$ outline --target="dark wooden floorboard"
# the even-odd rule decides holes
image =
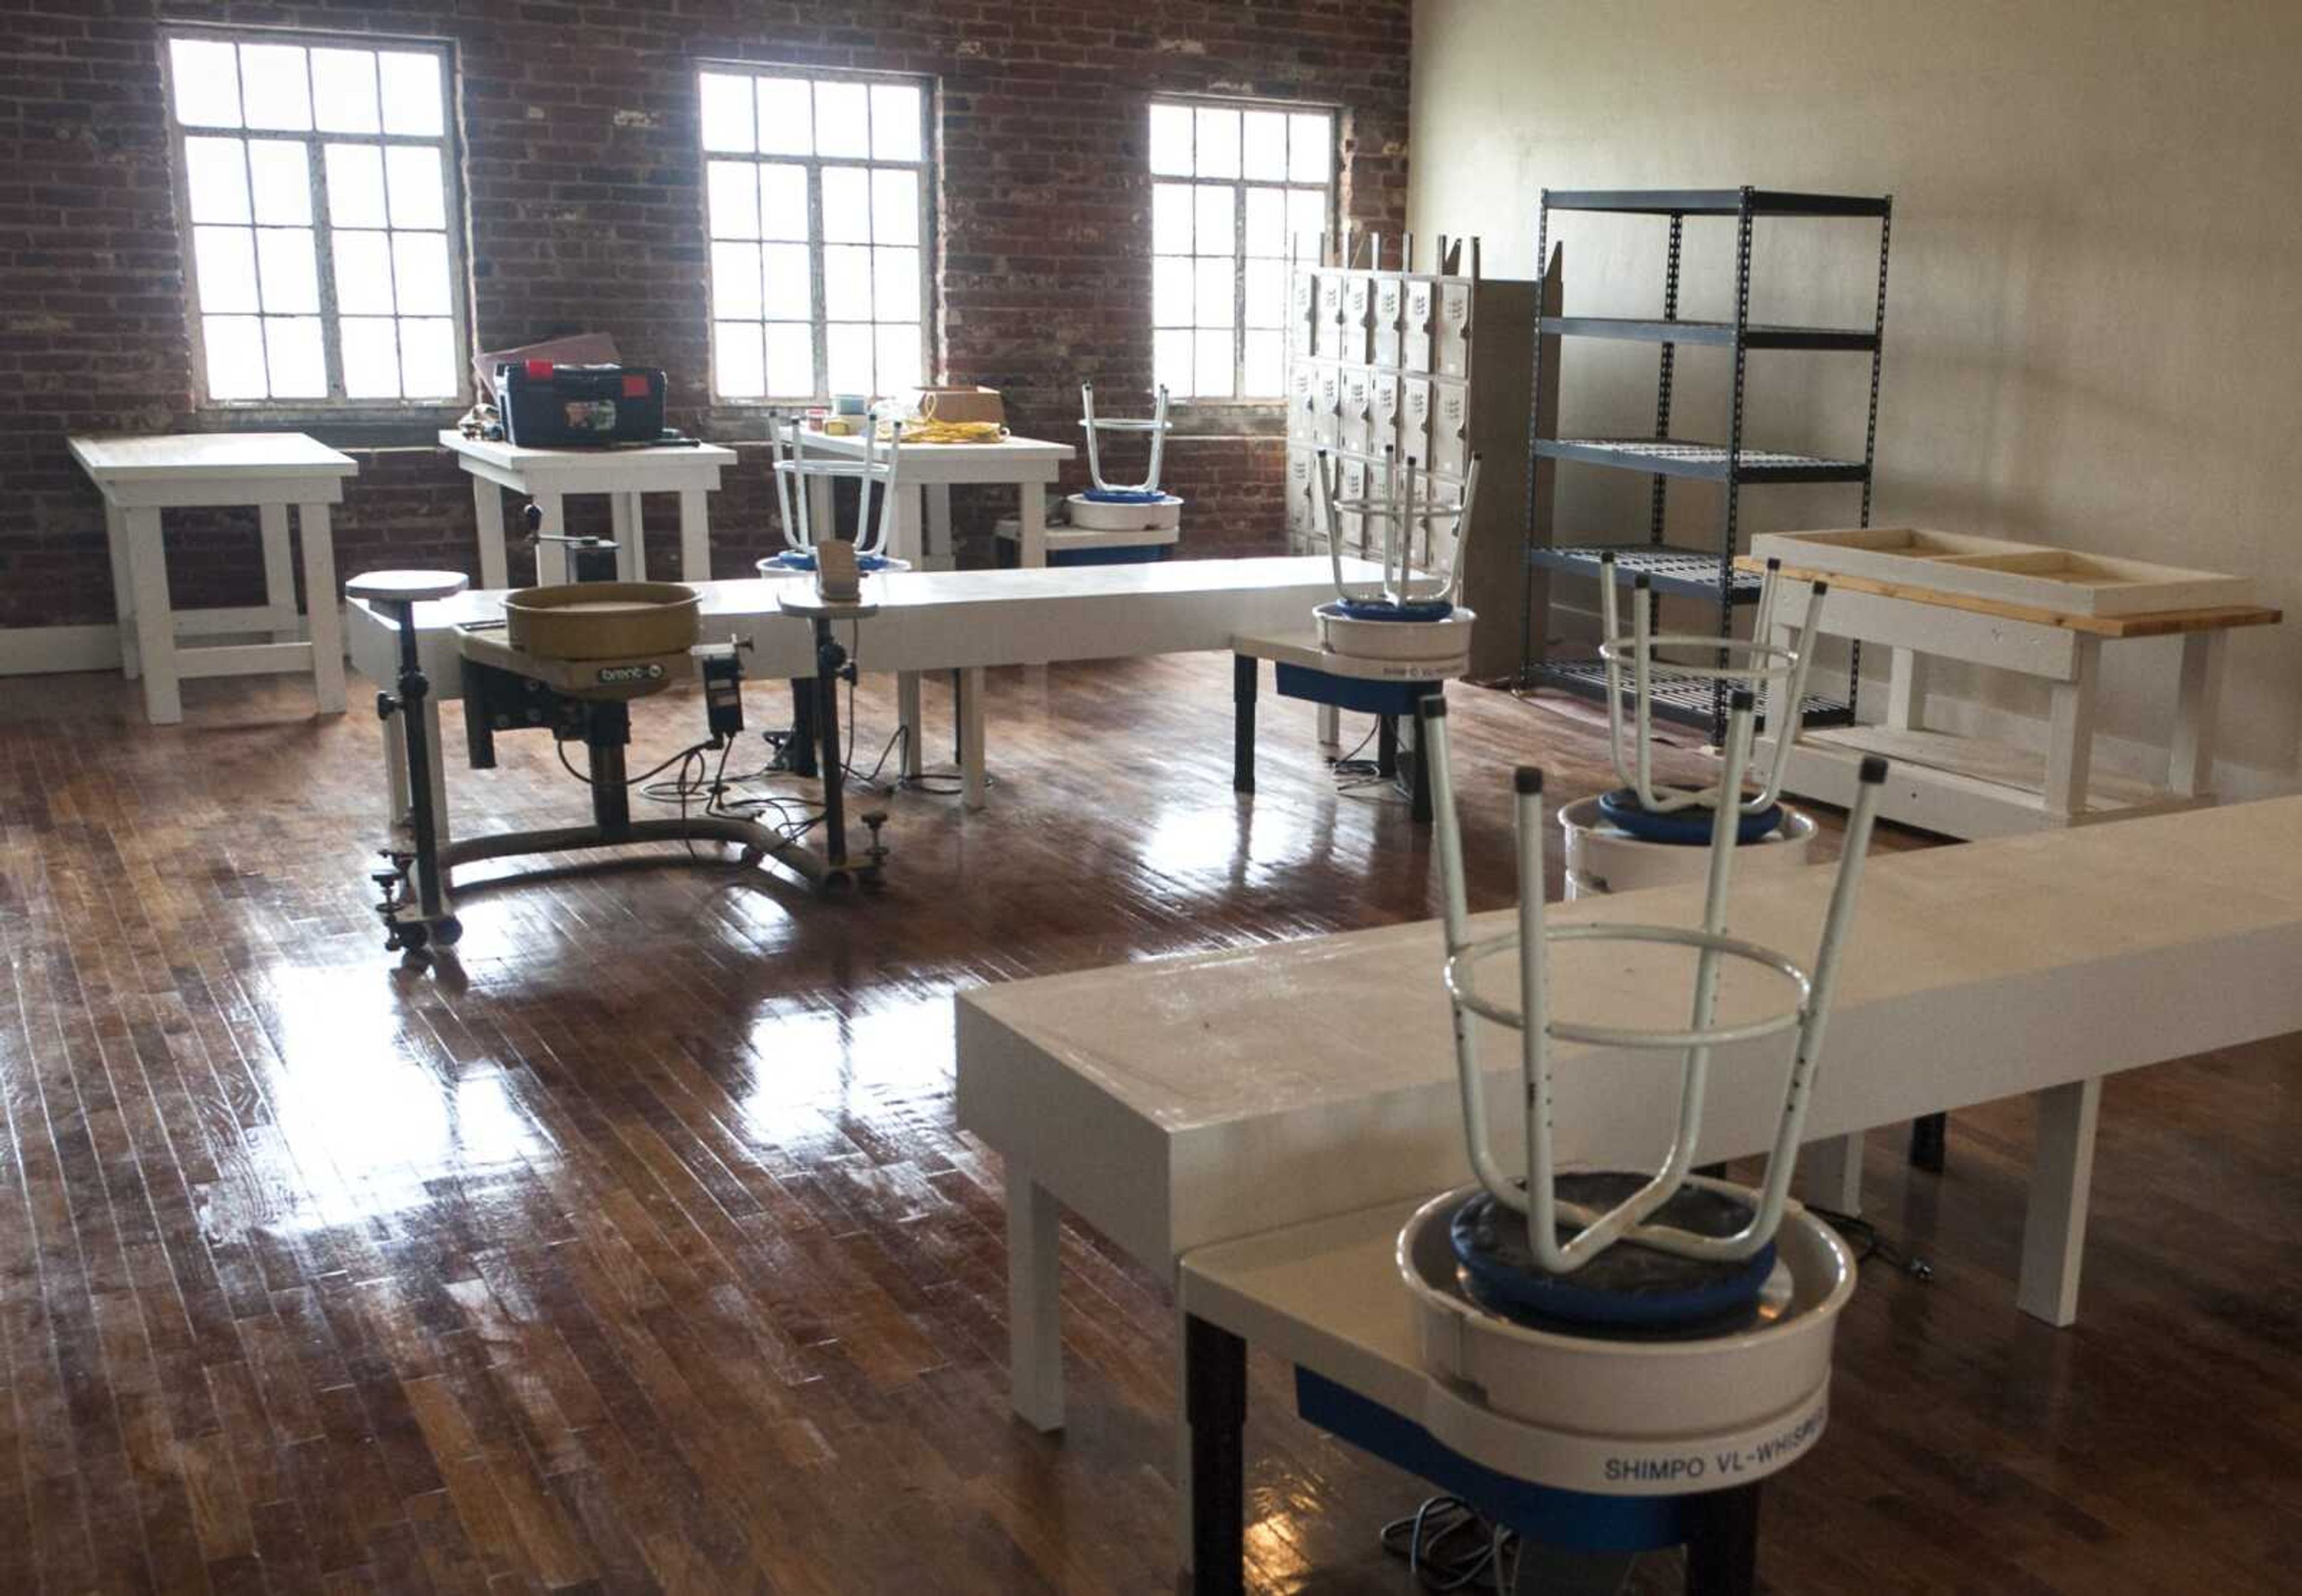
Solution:
[[[1150,1592],[1172,1579],[1173,1318],[1160,1284],[1090,1232],[1064,1233],[1071,1427],[1042,1439],[1006,1415],[1000,1169],[952,1124],[950,994],[970,984],[1385,923],[1435,911],[1428,842],[1393,793],[1338,786],[1313,743],[1308,707],[1265,698],[1258,794],[1230,792],[1230,672],[1211,658],[992,674],[992,808],[916,792],[892,798],[887,889],[829,903],[760,872],[643,861],[470,891],[458,959],[429,974],[386,960],[367,902],[380,808],[377,721],[365,711],[318,722],[290,682],[195,683],[185,728],[146,728],[132,688],[100,676],[0,683],[0,1592]],[[2113,1080],[2106,1091],[2082,1321],[2056,1333],[2011,1308],[2031,1121],[2021,1103],[1959,1114],[1946,1177],[1910,1172],[1891,1130],[1874,1137],[1865,1200],[1892,1243],[1937,1265],[1930,1285],[1872,1262],[1843,1329],[1830,1432],[1769,1498],[1760,1564],[1773,1591],[2291,1591],[2301,1556],[2302,1117],[2283,1041]],[[1420,1490],[1294,1421],[1286,1370],[1254,1362],[1249,1554],[1259,1590],[1343,1595],[1404,1588],[1373,1533]],[[1589,710],[1464,690],[1453,719],[1474,893],[1482,907],[1509,898],[1508,768],[1544,763],[1558,802],[1612,785]],[[453,771],[461,821],[525,827],[577,819],[584,796],[533,739],[511,737],[497,772]],[[672,752],[701,722],[693,699],[643,705],[635,758]],[[859,699],[857,750],[867,765],[893,724],[888,683],[869,678]],[[930,747],[948,747],[948,692],[929,684]],[[1638,1591],[1676,1590],[1675,1558],[1644,1559]]]

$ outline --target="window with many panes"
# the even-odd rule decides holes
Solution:
[[[932,176],[926,87],[917,79],[712,67],[699,75],[710,276],[713,391],[725,400],[822,400],[834,393],[888,394],[921,384],[928,367],[930,275],[927,247]]]
[[[1335,122],[1332,111],[1223,103],[1155,101],[1150,105],[1148,148],[1152,186],[1154,378],[1177,398],[1278,399],[1283,386],[1288,264],[1290,248],[1308,257],[1332,218]]]
[[[282,35],[198,32],[172,34],[167,49],[172,134],[200,395],[208,402],[386,405],[458,401],[466,392],[458,190],[449,142],[449,63],[445,46]]]

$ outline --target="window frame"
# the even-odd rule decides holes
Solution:
[[[919,373],[922,387],[939,381],[937,360],[940,327],[939,242],[935,227],[942,168],[937,101],[938,80],[931,75],[892,71],[815,66],[786,62],[702,58],[693,64],[697,114],[698,189],[704,247],[703,311],[707,390],[710,406],[746,412],[829,403],[832,393],[825,255],[832,244],[823,234],[822,175],[826,166],[862,168],[867,173],[881,168],[912,172],[917,178],[917,229],[920,282]],[[730,395],[719,390],[718,379],[718,337],[711,246],[719,240],[711,232],[709,164],[719,160],[745,162],[754,169],[768,164],[801,166],[805,173],[811,363],[822,391],[802,395]],[[706,74],[792,79],[806,81],[898,85],[916,89],[920,97],[920,158],[915,162],[872,156],[777,154],[716,151],[704,147],[702,112],[702,80]],[[878,320],[875,284],[870,328],[902,323]],[[763,307],[757,325],[775,324]],[[876,379],[877,349],[875,330],[873,362]]]
[[[1172,394],[1175,404],[1189,407],[1226,407],[1260,411],[1284,406],[1284,391],[1266,396],[1246,394],[1247,265],[1251,257],[1247,251],[1247,195],[1254,188],[1275,188],[1282,193],[1313,185],[1245,177],[1243,155],[1240,176],[1226,179],[1158,172],[1151,165],[1149,127],[1152,110],[1163,106],[1185,108],[1196,113],[1200,108],[1319,114],[1328,119],[1327,168],[1323,210],[1323,237],[1335,236],[1341,202],[1343,106],[1332,102],[1154,91],[1142,104],[1146,195],[1163,183],[1228,185],[1233,191],[1232,391],[1228,395]],[[1159,255],[1147,218],[1147,255],[1155,273]],[[1155,298],[1147,321],[1155,343],[1159,332]],[[1290,234],[1288,261],[1295,260],[1294,235]],[[1282,389],[1287,348],[1282,342]]]
[[[160,28],[163,108],[170,139],[171,181],[180,252],[195,408],[202,411],[281,416],[332,416],[383,419],[466,409],[474,402],[472,300],[467,263],[469,219],[465,193],[456,45],[453,40],[381,34],[348,34],[320,29],[168,21]],[[185,140],[206,137],[299,143],[305,149],[311,188],[312,233],[327,394],[234,399],[211,395]],[[353,397],[346,394],[331,220],[326,189],[324,147],[331,142],[372,144],[381,150],[397,146],[437,149],[441,158],[443,214],[450,298],[449,315],[458,357],[456,390],[445,396]],[[239,128],[188,128],[178,117],[172,41],[180,38],[239,45],[294,45],[303,48],[431,54],[440,63],[441,130],[437,137],[385,133],[328,133],[315,127],[304,130],[249,128],[244,114]]]

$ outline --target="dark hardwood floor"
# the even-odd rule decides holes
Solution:
[[[1231,793],[1229,662],[1211,658],[993,675],[991,809],[964,817],[952,797],[895,796],[884,893],[827,903],[770,875],[659,862],[471,892],[459,959],[434,973],[399,969],[382,953],[367,876],[381,821],[377,720],[365,710],[318,722],[292,683],[198,682],[183,728],[146,728],[132,688],[101,676],[0,681],[0,1591],[1153,1592],[1172,1583],[1173,1315],[1159,1282],[1077,1229],[1064,1236],[1071,1427],[1043,1439],[1006,1415],[1000,1169],[952,1124],[950,993],[970,984],[1422,917],[1434,911],[1427,843],[1397,797],[1338,789],[1314,747],[1308,707],[1265,699],[1260,793]],[[2302,1111],[2289,1042],[2113,1079],[2106,1091],[2081,1321],[2058,1333],[2011,1306],[2031,1121],[2020,1103],[1956,1116],[1947,1176],[1913,1174],[1887,1131],[1874,1136],[1866,1199],[1886,1236],[1936,1264],[1928,1284],[1874,1261],[1843,1325],[1829,1433],[1770,1493],[1760,1569],[1777,1592],[2271,1592],[2302,1583]],[[1285,1370],[1257,1359],[1249,1433],[1256,1587],[1338,1596],[1407,1589],[1374,1532],[1423,1492],[1292,1419]],[[1603,785],[1591,717],[1468,690],[1454,695],[1470,861],[1483,906],[1508,899],[1508,766],[1544,762],[1560,802]],[[524,826],[577,819],[584,798],[534,739],[510,738],[497,772],[455,772],[462,821]],[[667,753],[701,727],[693,700],[642,706],[640,749]],[[865,763],[893,722],[887,682],[867,680],[860,705]],[[1651,1558],[1637,1588],[1676,1590],[1674,1560]],[[756,725],[781,699],[754,687]]]

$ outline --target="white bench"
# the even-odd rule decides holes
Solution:
[[[1057,1220],[1066,1207],[1167,1280],[1195,1248],[1437,1193],[1467,1180],[1438,924],[1421,923],[978,988],[957,998],[957,1117],[1006,1162],[1013,1406],[1043,1430],[1063,1421],[1056,1270]],[[2012,1096],[2034,1096],[2040,1113],[2017,1298],[2022,1310],[2055,1325],[2074,1319],[2101,1077],[2302,1028],[2302,797],[1882,857],[1870,862],[1807,1127],[1850,1167],[1849,1139],[1869,1128]],[[1608,1164],[1651,1155],[1653,1136],[1671,1122],[1676,1070],[1584,1047],[1561,1054],[1557,1115],[1561,1158]],[[1702,1159],[1720,1161],[1764,1150],[1779,1105],[1781,1059],[1723,1048],[1714,1067]],[[1740,884],[1730,929],[1770,947],[1813,946],[1832,875],[1804,870]],[[1553,921],[1695,922],[1701,889],[1676,887],[1584,900],[1553,910]],[[1622,1026],[1651,1013],[1635,975],[1577,976],[1576,1015]],[[1515,1068],[1489,1075],[1496,1126],[1516,1125]],[[1487,1052],[1499,1064],[1516,1054],[1497,1037]],[[1488,915],[1474,935],[1505,929],[1508,916]]]
[[[988,668],[1230,649],[1235,634],[1298,626],[1314,605],[1332,596],[1332,571],[1325,558],[1282,557],[1121,566],[995,571],[881,573],[866,577],[865,595],[879,604],[878,614],[860,624],[854,658],[865,670],[903,673],[958,671],[960,738],[965,804],[981,808],[984,791],[983,671]],[[777,590],[812,577],[794,576],[693,584],[702,597],[702,635],[706,642],[738,637],[753,646],[744,663],[752,680],[804,679],[815,675],[814,650],[808,628],[778,609]],[[416,607],[420,658],[433,687],[424,703],[436,726],[437,704],[460,693],[460,626],[501,620],[504,592],[475,592]],[[352,660],[372,681],[391,681],[398,670],[396,627],[389,618],[357,601],[349,610]],[[1347,560],[1346,572],[1355,580],[1374,579],[1374,567]],[[440,807],[443,837],[448,810],[442,792]]]

